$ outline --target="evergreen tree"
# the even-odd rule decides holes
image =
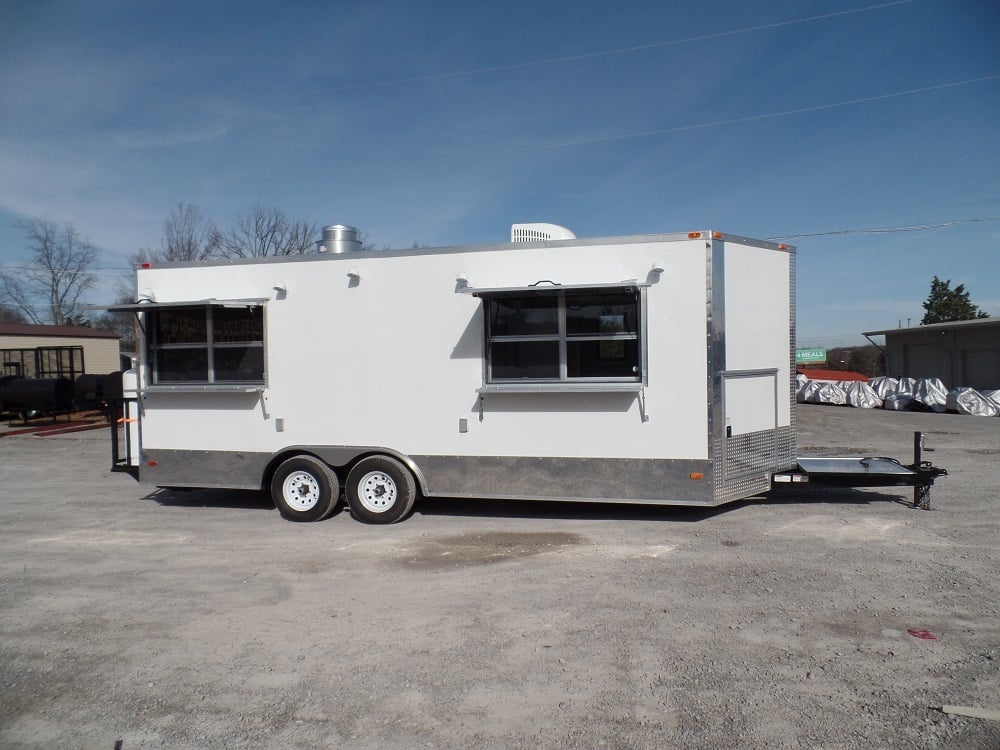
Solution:
[[[971,303],[969,291],[965,291],[964,284],[960,284],[952,290],[950,286],[951,280],[940,280],[936,275],[931,282],[930,294],[922,305],[926,312],[921,321],[921,325],[936,323],[988,318],[988,314],[979,309],[977,305]]]

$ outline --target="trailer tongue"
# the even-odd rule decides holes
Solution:
[[[815,456],[797,457],[798,469],[776,473],[773,477],[774,488],[788,487],[803,483],[836,487],[865,487],[910,486],[914,487],[913,508],[930,510],[930,489],[937,477],[948,475],[947,470],[933,466],[931,462],[922,460],[922,451],[934,451],[924,446],[924,433],[917,431],[914,435],[914,458],[912,464],[903,465],[897,459],[885,457],[835,457]]]

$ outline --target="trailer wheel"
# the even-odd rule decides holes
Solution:
[[[346,496],[352,514],[361,521],[374,524],[390,524],[404,519],[412,510],[417,494],[415,481],[408,469],[397,460],[387,456],[373,456],[358,462],[349,473],[346,486]]]
[[[273,476],[271,483],[271,492],[272,498],[281,515],[288,520],[305,522],[322,520],[333,512],[339,499],[340,487],[335,473],[323,462],[311,456],[302,455],[288,459],[279,465]]]

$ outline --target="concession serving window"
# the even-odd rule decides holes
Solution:
[[[237,386],[264,385],[266,381],[265,350],[264,299],[248,300],[212,300],[178,303],[140,303],[110,307],[110,311],[144,313],[141,323],[145,335],[146,361],[149,365],[151,386]]]
[[[644,289],[636,283],[578,286],[542,286],[496,289],[472,289],[470,293],[483,299],[485,326],[485,391],[518,390],[553,390],[637,390],[645,380],[644,331]]]

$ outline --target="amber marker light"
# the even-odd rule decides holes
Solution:
[[[718,239],[722,239],[723,237],[723,233],[718,231],[714,232],[713,233],[713,238]]]
[[[703,473],[699,472],[693,472],[689,474],[689,478],[692,480],[702,480],[703,478]]]
[[[700,232],[689,232],[687,236],[691,239],[698,239],[702,237],[702,233]]]

